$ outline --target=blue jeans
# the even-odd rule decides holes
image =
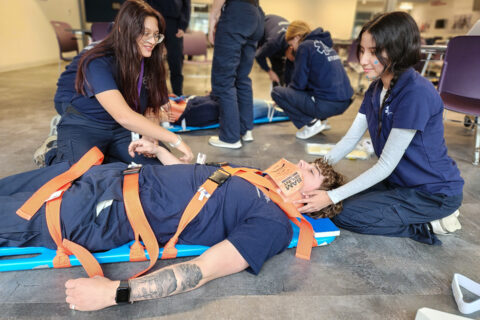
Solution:
[[[319,119],[323,120],[333,116],[341,114],[348,108],[352,101],[351,99],[344,101],[332,101],[317,99],[319,98],[312,99],[312,95],[305,91],[301,91],[288,87],[274,87],[271,94],[273,100],[283,109],[297,128],[300,128],[309,123],[314,119]]]
[[[155,158],[149,158],[136,154],[133,159],[128,153],[128,146],[131,141],[131,132],[127,130],[118,124],[105,124],[87,118],[83,115],[66,111],[62,117],[57,127],[58,134],[57,143],[57,151],[53,160],[49,159],[51,155],[46,156],[46,164],[68,161],[73,162],[78,161],[84,154],[94,146],[98,147],[105,156],[104,163],[115,162],[120,162],[129,163],[133,161],[138,164],[162,164]]]
[[[260,8],[249,3],[241,1],[229,1],[224,6],[216,29],[212,67],[212,92],[219,99],[220,109],[220,131],[219,136],[222,141],[232,143],[239,141],[241,135],[253,128],[253,98],[251,80],[248,76],[252,68],[258,40],[262,37],[264,30],[264,14]]]
[[[420,242],[430,244],[441,244],[439,240],[431,231],[427,223],[431,221],[443,218],[451,214],[460,207],[463,197],[462,195],[450,196],[435,194],[430,194],[416,190],[412,188],[395,187],[386,182],[382,182],[343,201],[343,211],[332,219],[337,226],[347,230],[363,234],[382,235],[397,237],[407,237]]]

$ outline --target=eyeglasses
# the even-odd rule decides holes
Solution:
[[[153,37],[155,44],[159,44],[163,41],[165,37],[163,34],[159,33],[153,34],[146,32],[142,34],[142,41],[147,42]]]

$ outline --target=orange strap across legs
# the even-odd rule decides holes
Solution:
[[[30,197],[16,212],[19,216],[29,221],[41,207],[46,200],[55,192],[71,182],[81,176],[91,167],[102,163],[104,157],[101,151],[97,147],[93,147],[76,163],[68,170],[52,179],[45,184]]]
[[[135,241],[131,248],[130,257],[130,261],[141,261],[146,260],[143,247],[138,239],[141,237],[146,247],[150,260],[148,268],[131,277],[133,278],[138,277],[151,269],[158,259],[159,253],[159,246],[155,235],[149,224],[142,207],[139,196],[139,186],[138,182],[140,167],[135,168],[124,170],[124,181],[123,190],[124,202],[126,213],[135,235]]]
[[[50,233],[57,246],[57,252],[53,262],[54,268],[65,268],[71,266],[69,255],[74,254],[83,266],[89,277],[92,277],[98,275],[103,276],[102,269],[97,261],[90,252],[81,246],[73,242],[66,239],[62,239],[60,216],[60,211],[62,196],[54,199],[47,202],[46,207],[46,213],[47,225]],[[68,187],[61,191],[65,191]]]
[[[53,261],[53,267],[58,268],[71,267],[69,255],[74,254],[84,267],[87,273],[91,277],[103,274],[100,266],[91,253],[84,248],[66,239],[62,239],[60,214],[60,210],[63,193],[71,186],[71,182],[81,176],[90,168],[94,165],[102,164],[103,159],[103,155],[98,148],[93,147],[76,163],[70,169],[47,182],[28,199],[17,212],[19,216],[27,220],[31,219],[41,207],[45,201],[47,201],[45,211],[47,226],[52,238],[57,246],[57,253]]]

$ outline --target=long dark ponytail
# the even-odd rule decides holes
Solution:
[[[142,56],[137,44],[137,38],[144,33],[144,22],[146,17],[151,16],[157,20],[160,33],[165,34],[165,22],[162,16],[155,10],[142,0],[128,0],[123,3],[116,17],[113,28],[107,37],[93,48],[85,53],[80,60],[76,78],[75,88],[80,94],[86,95],[84,86],[89,87],[85,74],[88,63],[97,58],[114,54],[116,62],[116,81],[128,105],[133,109],[140,104],[137,88],[141,65],[140,61]],[[144,77],[143,81],[148,89],[148,106],[152,112],[157,113],[160,107],[168,101],[168,93],[166,83],[166,73],[163,59],[164,51],[164,43],[155,46],[151,56],[145,59]]]
[[[418,63],[420,59],[420,52],[421,42],[420,33],[417,25],[413,18],[407,13],[398,11],[383,14],[366,23],[363,27],[358,38],[357,56],[360,56],[360,44],[362,36],[366,31],[370,34],[375,42],[375,54],[381,64],[385,67],[383,73],[389,73],[393,74],[393,78],[381,103],[379,110],[379,119],[378,134],[380,134],[381,128],[382,111],[388,98],[390,97],[392,89],[400,76],[404,71]],[[387,57],[382,55],[384,52]]]

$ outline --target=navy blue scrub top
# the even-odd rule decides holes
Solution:
[[[95,95],[108,90],[121,90],[117,84],[116,77],[115,57],[112,54],[94,59],[87,65],[85,77],[86,81],[84,88],[87,94],[86,96],[76,93],[71,102],[75,109],[90,119],[107,124],[116,124],[116,122],[101,105],[96,98]],[[148,98],[148,92],[146,89],[144,84],[142,83],[140,98],[140,113],[143,114],[147,108]],[[69,66],[68,68],[78,69],[78,65],[72,66],[75,62],[77,65],[79,59],[75,59]]]
[[[455,161],[448,156],[444,136],[443,113],[443,102],[433,85],[411,67],[401,75],[393,88],[390,96],[387,100],[382,112],[382,123],[380,135],[378,135],[378,113],[380,105],[380,95],[383,85],[380,79],[373,82],[367,91],[359,112],[366,115],[369,131],[376,154],[379,158],[392,128],[418,130],[393,173],[386,179],[391,183],[403,187],[411,187],[432,194],[444,194],[449,196],[462,194],[464,182]]]

